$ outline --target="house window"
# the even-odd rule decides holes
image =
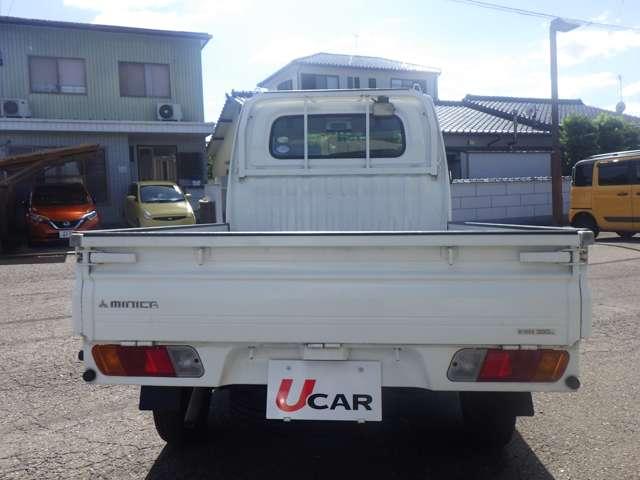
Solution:
[[[30,88],[32,93],[82,94],[86,94],[86,76],[85,63],[84,59],[31,56],[29,59],[29,68]]]
[[[339,83],[338,76],[328,75],[301,74],[301,87],[303,90],[322,89],[339,89]]]
[[[123,62],[119,62],[119,74],[120,92],[121,96],[169,98],[171,97],[169,64],[163,64]]]
[[[366,119],[364,114],[336,114],[334,115],[308,115],[307,137],[308,141],[308,158],[314,159],[327,158],[364,158],[366,154]],[[400,157],[404,152],[406,143],[404,128],[402,122],[397,116],[383,117],[370,116],[370,158]],[[297,159],[304,158],[304,117],[300,115],[279,117],[272,125],[270,140],[270,150],[273,157],[281,159]]]
[[[140,181],[151,180],[159,180],[177,182],[177,147],[173,146],[138,146],[138,177]]]
[[[376,78],[369,78],[368,81],[368,87],[371,88],[377,88],[377,83]]]
[[[354,88],[360,88],[360,78],[358,77],[347,77],[347,88],[351,89]]]
[[[293,90],[293,83],[291,79],[289,79],[278,84],[276,88],[278,89],[276,90]]]
[[[427,92],[426,84],[426,80],[398,79],[391,79],[391,88],[404,88],[408,89],[413,88],[415,84],[418,84],[423,92]]]

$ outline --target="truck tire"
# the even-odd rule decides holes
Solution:
[[[210,391],[205,397],[197,415],[193,422],[187,423],[185,419],[192,393],[197,389],[188,388],[184,388],[183,400],[178,410],[153,409],[153,415],[154,423],[158,434],[167,444],[178,446],[189,443],[193,443],[205,440],[207,431],[209,409]]]
[[[503,448],[510,442],[515,431],[516,415],[510,408],[506,408],[498,402],[492,402],[490,396],[471,396],[461,395],[461,407],[463,416],[464,428],[469,443],[474,447],[486,450],[499,450]]]

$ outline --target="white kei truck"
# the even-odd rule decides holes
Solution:
[[[390,394],[446,393],[455,402],[468,438],[496,448],[504,447],[514,432],[516,416],[533,416],[532,392],[570,392],[579,388],[579,346],[591,329],[590,293],[587,283],[587,256],[593,233],[573,228],[451,223],[450,177],[441,133],[431,98],[412,88],[262,92],[247,100],[232,125],[225,224],[90,231],[71,235],[77,258],[73,305],[73,331],[82,337],[83,378],[87,383],[141,385],[140,410],[152,410],[157,431],[165,441],[176,444],[196,439],[216,415],[250,411],[264,423],[296,420],[378,422],[385,418],[385,398]]]

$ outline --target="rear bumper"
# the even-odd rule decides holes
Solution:
[[[87,342],[84,346],[84,360],[87,368],[96,371],[95,383],[164,386],[188,386],[215,387],[231,385],[266,385],[269,360],[350,360],[377,361],[381,363],[382,387],[398,387],[419,388],[436,391],[495,391],[514,392],[553,391],[557,392],[572,391],[565,383],[565,379],[570,376],[579,377],[579,342],[569,347],[558,347],[569,352],[570,359],[564,375],[555,383],[483,382],[453,382],[447,378],[447,372],[455,352],[470,345],[377,346],[363,345],[347,345],[338,352],[310,351],[302,345],[269,345],[261,346],[189,342],[197,350],[204,367],[204,375],[199,378],[129,377],[105,376],[97,369],[90,352],[93,344]]]

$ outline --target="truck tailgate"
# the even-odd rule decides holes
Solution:
[[[117,341],[285,343],[432,344],[571,345],[586,333],[589,317],[583,306],[588,296],[584,279],[585,269],[582,231],[549,229],[528,231],[392,232],[380,233],[259,233],[251,234],[196,232],[95,232],[74,238],[79,254],[74,318],[75,330],[92,342]]]

